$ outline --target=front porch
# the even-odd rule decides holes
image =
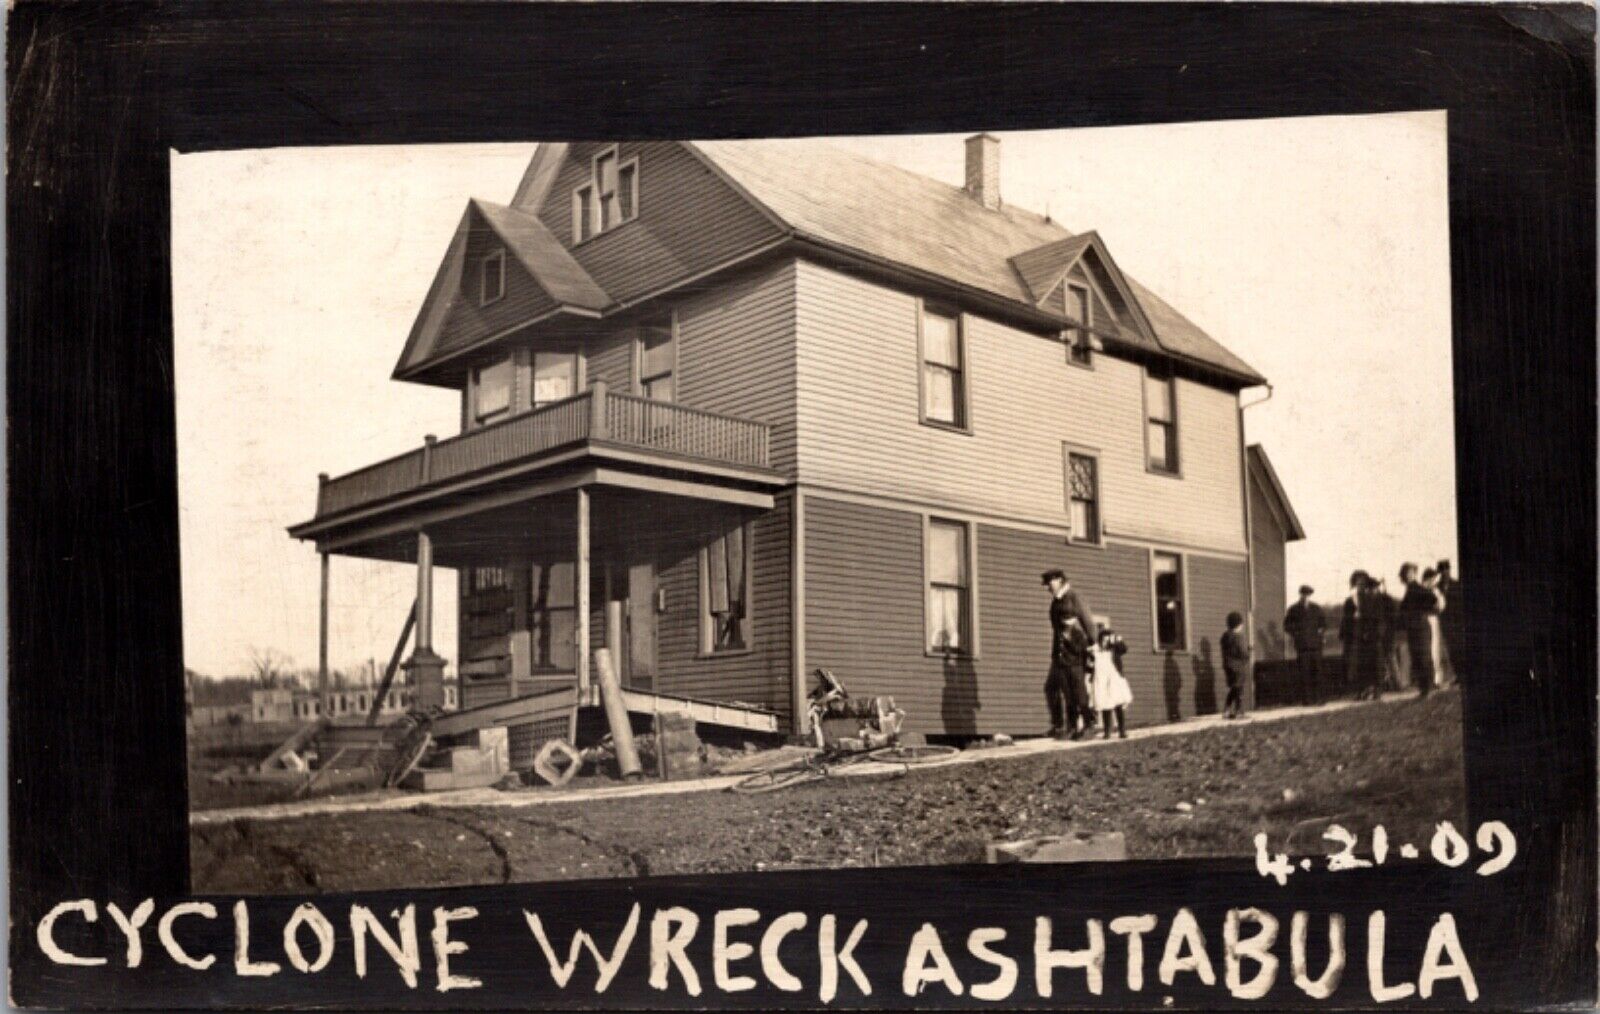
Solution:
[[[326,673],[329,558],[340,555],[413,564],[417,575],[413,649],[404,666],[419,707],[441,706],[445,660],[434,640],[434,569],[454,569],[459,588],[459,636],[453,650],[464,709],[571,688],[581,705],[598,702],[595,649],[605,647],[626,691],[697,697],[787,711],[788,689],[738,679],[740,668],[758,667],[770,683],[773,643],[755,650],[751,596],[757,552],[751,532],[767,526],[785,477],[765,467],[767,432],[762,424],[611,393],[601,383],[578,396],[445,441],[427,440],[420,449],[335,479],[320,480],[317,516],[289,531],[316,544],[323,559],[322,671]]]

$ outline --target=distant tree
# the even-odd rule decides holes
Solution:
[[[248,649],[250,670],[252,679],[257,686],[268,689],[290,685],[292,681],[292,660],[288,655],[273,648],[252,646]]]

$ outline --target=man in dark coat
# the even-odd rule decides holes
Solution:
[[[1071,739],[1082,738],[1089,710],[1088,691],[1085,676],[1086,657],[1093,642],[1094,620],[1087,606],[1072,589],[1065,573],[1057,568],[1042,573],[1042,584],[1048,587],[1052,597],[1049,612],[1052,629],[1051,665],[1045,684],[1045,693],[1051,721],[1050,734],[1058,739],[1067,736],[1069,723]]]
[[[1430,569],[1419,582],[1417,564],[1407,563],[1401,567],[1400,576],[1406,588],[1399,606],[1400,621],[1404,629],[1410,662],[1411,679],[1418,691],[1419,697],[1427,697],[1436,678],[1433,662],[1433,624],[1430,619],[1439,615],[1439,598],[1433,586],[1435,575]]]
[[[1320,606],[1310,600],[1314,590],[1308,585],[1299,587],[1299,600],[1287,609],[1284,621],[1284,631],[1289,637],[1296,653],[1302,703],[1308,704],[1321,703],[1320,676],[1321,662],[1326,621]]]

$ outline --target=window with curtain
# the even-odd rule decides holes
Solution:
[[[951,653],[970,653],[972,640],[971,585],[968,524],[931,518],[928,523],[925,567],[927,575],[927,644],[930,651]]]
[[[510,411],[513,365],[509,357],[490,365],[478,368],[475,373],[476,405],[475,416],[478,421],[485,421]]]
[[[752,550],[750,525],[742,524],[711,538],[701,552],[702,631],[701,646],[702,654],[745,649],[752,646],[753,630],[750,606],[752,579]]]
[[[638,334],[638,368],[640,393],[652,400],[670,402],[675,401],[675,380],[676,352],[673,322],[667,319],[642,326]]]
[[[530,665],[535,669],[576,670],[576,596],[575,565],[569,561],[542,564],[536,563],[530,566],[529,616],[531,649]]]
[[[922,353],[922,417],[924,422],[964,428],[966,424],[963,335],[959,316],[936,311],[923,306],[920,326]]]
[[[534,407],[571,397],[577,391],[577,354],[572,352],[548,352],[540,351],[534,353],[532,403]]]
[[[1147,465],[1150,470],[1163,473],[1176,474],[1179,466],[1175,387],[1175,381],[1170,374],[1152,367],[1145,372],[1145,405],[1147,416],[1146,442],[1147,446]]]
[[[1182,557],[1176,553],[1154,552],[1152,556],[1153,581],[1156,617],[1156,647],[1163,650],[1185,650],[1186,646],[1185,606],[1183,596],[1183,570]]]

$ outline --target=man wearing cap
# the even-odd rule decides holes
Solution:
[[[1065,573],[1059,569],[1044,571],[1040,578],[1052,595],[1049,613],[1053,634],[1051,664],[1045,685],[1045,693],[1051,721],[1050,735],[1060,739],[1067,736],[1069,723],[1071,739],[1082,738],[1089,710],[1088,691],[1085,676],[1085,659],[1093,640],[1095,622],[1085,603],[1072,589]]]
[[[1288,608],[1284,620],[1284,631],[1289,637],[1296,653],[1302,704],[1320,703],[1321,696],[1320,679],[1320,668],[1324,635],[1326,624],[1324,614],[1318,605],[1310,600],[1314,590],[1308,584],[1299,587],[1299,599]]]

